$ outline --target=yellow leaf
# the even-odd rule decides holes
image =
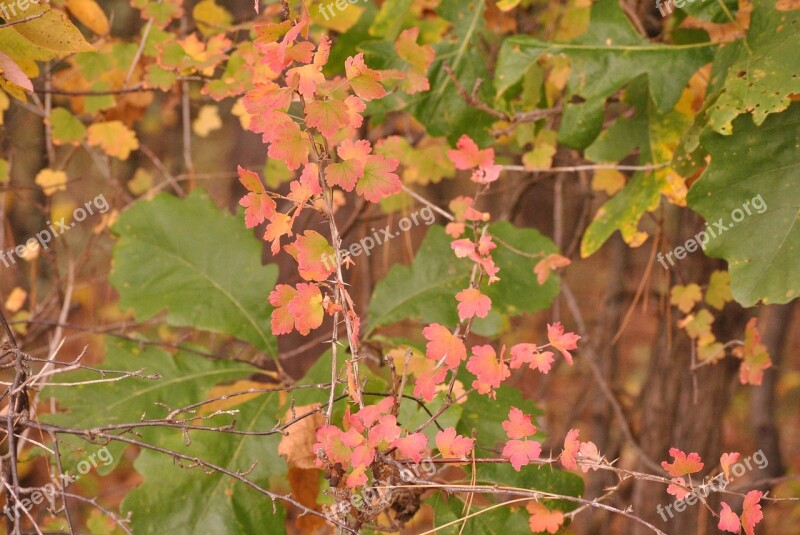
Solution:
[[[523,164],[527,169],[536,170],[546,170],[552,168],[552,159],[556,152],[556,144],[557,132],[546,129],[539,132],[534,143],[534,148],[523,156]]]
[[[48,169],[42,169],[37,175],[34,182],[41,187],[46,196],[51,196],[58,190],[66,191],[67,176],[65,172]]]
[[[107,154],[125,161],[129,156],[131,151],[139,148],[138,140],[135,132],[129,129],[120,121],[112,121],[92,124],[87,131],[87,141],[90,146],[98,146]]]
[[[193,131],[200,137],[206,138],[212,131],[219,130],[222,126],[222,122],[219,115],[217,106],[213,105],[205,105],[200,110],[197,117],[193,123]]]
[[[134,195],[138,196],[150,190],[153,185],[153,176],[146,170],[142,168],[138,168],[133,177],[128,181],[127,186],[128,190]]]
[[[239,118],[242,128],[246,130],[249,129],[249,126],[252,119],[252,116],[247,112],[243,103],[243,99],[238,99],[233,106],[230,112],[235,116]]]
[[[105,14],[98,4],[93,0],[66,0],[66,6],[70,12],[74,17],[97,35],[104,35],[108,34],[110,27],[109,21]]]
[[[506,12],[511,10],[518,6],[521,0],[499,0],[497,3],[497,7],[502,11]]]
[[[719,310],[723,308],[725,304],[733,299],[730,286],[730,274],[726,271],[717,270],[712,273],[710,278],[708,287],[706,293],[706,302],[711,306]]]
[[[7,310],[12,313],[15,313],[21,309],[27,297],[27,292],[23,289],[19,287],[15,287],[12,291],[9,296],[6,300],[4,305]]]
[[[672,287],[670,302],[672,305],[676,305],[683,313],[689,313],[694,307],[696,303],[702,300],[702,293],[699,285],[693,283],[685,286],[677,285]]]
[[[613,169],[597,169],[594,173],[591,186],[594,191],[604,191],[611,196],[618,192],[625,184],[625,177],[620,171]]]
[[[320,412],[315,412],[310,416],[299,420],[288,428],[286,434],[281,437],[278,448],[278,453],[285,457],[289,466],[304,469],[315,469],[317,456],[311,447],[317,442],[315,433],[317,428],[325,424],[325,416]],[[298,417],[320,408],[319,402],[308,405],[295,407],[286,413],[284,422],[292,421]]]
[[[94,47],[88,43],[76,26],[69,20],[65,13],[43,3],[37,6],[32,6],[24,11],[19,11],[17,15],[9,18],[11,22],[37,15],[41,15],[34,19],[23,23],[14,25],[11,29],[17,32],[30,42],[40,47],[57,53],[62,56],[76,52],[95,51]]]
[[[202,33],[207,36],[222,32],[225,28],[231,24],[232,20],[231,14],[225,9],[216,4],[215,0],[203,0],[196,5],[193,10],[193,17],[199,28]]]

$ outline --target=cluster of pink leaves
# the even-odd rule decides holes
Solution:
[[[754,490],[746,493],[741,515],[735,514],[728,503],[722,501],[718,529],[739,534],[743,528],[746,535],[755,535],[755,525],[763,519],[760,503],[763,492]],[[668,486],[667,492],[679,499],[683,499],[690,494],[691,480],[687,481],[683,476],[689,476],[702,470],[704,465],[699,454],[694,452],[688,454],[676,448],[670,448],[669,453],[673,460],[672,464],[665,461],[661,463],[663,468],[673,477],[673,484]],[[740,458],[740,453],[736,452],[722,454],[720,464],[726,478],[730,479],[730,467]]]

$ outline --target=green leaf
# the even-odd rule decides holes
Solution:
[[[57,144],[77,144],[85,137],[86,129],[85,125],[68,110],[64,108],[55,108],[50,115],[49,120],[52,127],[53,140]]]
[[[395,265],[376,286],[369,308],[367,336],[377,328],[408,319],[424,323],[437,322],[447,325],[458,324],[456,292],[468,287],[472,263],[455,257],[450,246],[452,240],[440,226],[431,226],[411,266]],[[497,248],[492,252],[495,262],[500,269],[499,276],[501,280],[491,285],[484,284],[482,289],[492,300],[494,310],[510,316],[537,311],[549,307],[558,290],[558,277],[553,277],[543,286],[539,286],[532,271],[539,259],[558,250],[553,243],[534,229],[518,229],[505,221],[490,226],[489,233],[497,237]],[[533,258],[519,254],[542,256]]]
[[[520,472],[515,471],[512,466],[505,464],[480,464],[477,469],[477,481],[484,484],[494,484],[541,491],[568,496],[579,497],[584,493],[584,481],[580,476],[564,470],[555,469],[551,466],[541,466],[533,464],[523,467]],[[571,511],[578,507],[578,503],[566,500],[547,501],[548,508],[560,510],[566,512]]]
[[[711,156],[711,163],[690,190],[687,199],[689,207],[703,216],[719,234],[712,237],[705,251],[708,256],[728,260],[731,281],[731,288],[734,299],[744,306],[752,306],[760,301],[767,303],[786,303],[800,295],[800,215],[800,183],[798,179],[800,166],[800,104],[794,104],[786,112],[771,115],[758,127],[750,116],[742,116],[733,121],[733,135],[726,136],[707,130],[700,140]],[[723,233],[718,232],[715,222],[731,228]]]
[[[523,508],[526,502],[522,501],[509,506],[499,507],[481,513],[481,507],[472,507],[470,513],[479,513],[466,520],[459,521],[445,528],[436,529],[437,535],[501,535],[530,533],[528,522],[528,515]],[[439,527],[454,521],[464,518],[464,502],[455,496],[446,496],[441,493],[435,493],[428,502],[433,506],[435,515],[434,526]]]
[[[252,533],[285,533],[285,511],[280,502],[276,502],[276,513],[270,499],[242,482],[218,472],[207,474],[205,468],[181,466],[168,455],[143,448],[133,467],[143,476],[144,482],[128,494],[122,504],[122,514],[132,513],[132,530],[138,534],[182,534],[213,533],[218,535]],[[246,473],[246,478],[267,489],[270,477],[285,475],[286,471],[285,461],[276,453],[281,434],[265,436],[248,436],[195,431],[191,436],[191,444],[187,447],[180,436],[174,436],[165,447],[206,461],[234,472]],[[240,411],[236,421],[247,422],[236,429],[247,431],[264,431],[274,427],[276,420],[274,416],[279,404],[277,394],[260,396],[236,407]]]
[[[370,35],[380,37],[385,40],[390,41],[395,41],[401,30],[406,17],[412,5],[413,0],[387,0],[381,7],[376,17],[369,30]]]
[[[275,357],[275,340],[269,329],[270,309],[266,297],[276,283],[278,269],[275,265],[261,265],[263,245],[244,225],[242,220],[217,209],[209,198],[201,193],[194,193],[183,200],[164,194],[147,201],[138,201],[121,215],[112,230],[120,238],[114,248],[114,266],[109,279],[120,294],[120,307],[133,309],[139,321],[146,320],[167,309],[167,323],[228,334],[251,343]]]
[[[488,133],[488,127],[494,120],[490,115],[465,102],[443,67],[448,64],[462,86],[470,93],[477,79],[488,80],[486,68],[487,58],[481,51],[483,47],[480,37],[484,29],[485,0],[442,0],[436,12],[453,25],[448,36],[435,46],[435,59],[428,72],[431,90],[418,94],[419,99],[411,110],[414,116],[426,126],[428,134],[432,136],[446,136],[453,146],[462,134],[467,134],[481,146],[489,144],[492,140]],[[483,83],[477,95],[483,102],[492,102],[494,97],[489,83]]]
[[[137,422],[143,418],[156,419],[165,417],[169,410],[160,404],[173,408],[179,408],[204,399],[211,388],[218,383],[245,378],[260,370],[245,363],[205,359],[194,354],[179,352],[173,356],[163,350],[150,346],[143,347],[136,343],[108,338],[106,344],[106,357],[101,370],[142,370],[141,375],[158,375],[158,380],[130,378],[119,381],[65,387],[49,386],[43,392],[43,396],[56,398],[62,412],[41,415],[42,420],[67,427],[88,429],[108,425]],[[70,443],[85,450],[63,448],[66,470],[98,449],[74,438]],[[144,440],[159,444],[168,436],[176,435],[181,438],[180,431],[146,427],[137,431]],[[54,376],[53,383],[70,383],[99,379],[98,373],[84,370]],[[97,468],[103,474],[110,472],[121,458],[125,445],[118,442],[111,442],[108,447],[114,462]],[[109,372],[107,378],[119,376]]]
[[[600,0],[592,6],[591,22],[587,33],[568,43],[554,43],[541,41],[526,35],[508,37],[502,45],[495,74],[495,86],[499,96],[521,79],[529,66],[536,63],[543,54],[565,54],[572,62],[565,100],[569,102],[565,107],[559,140],[575,148],[585,148],[600,131],[606,99],[638,77],[647,76],[649,93],[661,114],[666,113],[674,106],[690,77],[701,67],[712,60],[715,44],[701,43],[671,46],[652,43],[638,34],[615,0]]]
[[[800,46],[800,10],[784,12],[773,9],[774,1],[759,0],[755,2],[748,34],[744,41],[738,41],[728,46],[726,52],[733,61],[728,67],[717,98],[710,107],[708,114],[708,127],[722,134],[731,134],[733,121],[739,114],[751,113],[756,126],[762,124],[769,114],[780,112],[788,108],[791,102],[790,96],[799,91],[800,55],[796,54]]]

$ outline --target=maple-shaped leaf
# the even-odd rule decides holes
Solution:
[[[741,525],[739,516],[734,513],[726,502],[721,502],[722,509],[719,516],[720,518],[717,528],[721,530],[737,534],[741,533]]]
[[[391,397],[387,397],[377,404],[366,406],[353,415],[352,419],[358,422],[362,427],[362,429],[372,427],[375,422],[383,415],[388,414],[392,408],[395,400]]]
[[[686,453],[676,448],[670,448],[669,453],[674,460],[672,464],[662,461],[661,466],[670,474],[677,477],[698,472],[702,469],[704,465],[698,453],[694,452],[687,455]]]
[[[356,192],[370,202],[377,203],[386,197],[398,193],[402,190],[402,184],[397,174],[393,172],[397,169],[399,164],[398,160],[391,158],[387,158],[381,155],[370,155],[365,159],[364,168],[364,175],[358,181],[356,187]]]
[[[120,121],[112,121],[95,123],[89,126],[87,130],[87,142],[89,146],[98,146],[108,155],[123,160],[127,160],[131,152],[139,148],[139,143],[135,132],[131,130]]]
[[[763,518],[762,508],[759,502],[763,496],[763,491],[751,490],[745,496],[743,504],[743,510],[740,517],[742,526],[746,535],[755,535],[755,527]]]
[[[536,275],[538,284],[542,285],[546,283],[549,278],[551,272],[571,264],[571,260],[558,254],[553,253],[548,255],[542,260],[535,265],[534,272]]]
[[[294,328],[302,335],[307,335],[311,330],[315,329],[321,325],[324,317],[324,310],[322,306],[322,296],[320,290],[315,284],[303,283],[299,283],[296,288],[298,293],[288,304],[287,309],[294,317]]]
[[[275,129],[268,151],[269,156],[283,161],[290,170],[294,170],[299,169],[300,165],[308,163],[309,149],[309,141],[307,136],[295,122],[279,124]]]
[[[252,116],[248,129],[256,133],[264,133],[280,124],[291,122],[291,118],[285,113],[291,104],[292,96],[292,90],[278,85],[270,80],[262,83],[257,84],[245,94],[242,103],[248,114]]]
[[[404,437],[396,439],[392,444],[392,446],[397,448],[398,452],[404,457],[412,460],[416,463],[419,463],[424,455],[427,447],[428,439],[423,433],[412,433]]]
[[[465,458],[469,456],[473,449],[475,439],[458,435],[454,427],[449,427],[437,433],[435,440],[436,446],[444,458]]]
[[[365,140],[359,140],[354,142],[351,140],[344,140],[337,149],[337,152],[342,161],[328,165],[325,170],[325,179],[327,184],[332,187],[337,185],[346,191],[351,191],[356,185],[359,179],[363,178],[364,174],[364,165],[371,150],[371,146],[369,142]]]
[[[582,472],[587,473],[590,469],[595,471],[599,468],[601,459],[597,446],[592,441],[582,442],[579,449],[579,456],[582,461],[581,464],[581,468]]]
[[[340,130],[348,126],[349,121],[348,108],[343,100],[329,99],[327,100],[316,100],[308,102],[306,106],[306,125],[310,127],[318,129],[323,136],[327,138],[331,138]]]
[[[316,436],[317,442],[312,446],[312,450],[315,454],[322,450],[327,458],[332,463],[341,463],[343,467],[349,467],[354,448],[364,443],[364,437],[352,428],[346,432],[333,425],[325,425],[316,430]]]
[[[427,339],[426,350],[426,357],[438,363],[443,362],[447,369],[454,369],[458,367],[463,360],[467,359],[466,348],[462,339],[450,332],[450,330],[440,324],[434,323],[427,326],[423,329],[423,336]]]
[[[530,513],[529,524],[530,530],[534,533],[546,532],[552,534],[557,533],[564,521],[564,516],[562,512],[557,510],[550,510],[542,504],[536,501],[532,501],[527,503],[526,510]]]
[[[451,242],[451,247],[458,258],[471,257],[475,255],[476,247],[474,243],[471,239],[465,238],[461,238],[463,239],[458,239]]]
[[[718,310],[722,310],[725,304],[733,300],[730,284],[730,274],[728,271],[716,270],[711,274],[705,296],[705,299],[708,304]]]
[[[702,292],[699,285],[693,283],[685,286],[679,285],[673,286],[671,292],[670,303],[678,307],[678,309],[687,314],[694,308],[695,304],[702,300]]]
[[[477,249],[478,253],[482,255],[489,255],[492,250],[496,249],[497,246],[494,242],[491,235],[487,234],[481,236],[478,242]]]
[[[275,308],[271,314],[271,329],[274,335],[281,335],[290,333],[294,327],[294,317],[288,309],[289,302],[296,296],[297,292],[294,287],[284,284],[277,284],[269,296],[269,303]]]
[[[741,352],[743,360],[740,366],[740,380],[741,384],[761,385],[764,371],[772,366],[772,362],[766,347],[761,341],[761,336],[757,328],[757,318],[751,318],[748,322],[745,333],[745,343]]]
[[[473,140],[465,134],[457,142],[456,149],[447,151],[448,156],[459,170],[466,170],[478,167],[488,167],[494,165],[494,159],[495,155],[493,147],[481,150]]]
[[[402,430],[398,425],[394,415],[389,414],[382,416],[378,419],[378,424],[371,428],[368,433],[368,444],[381,450],[388,448],[393,442],[399,438]]]
[[[273,215],[276,209],[276,204],[273,199],[268,196],[261,180],[256,173],[238,166],[238,171],[240,182],[249,192],[240,200],[239,204],[245,208],[245,222],[247,228],[252,228],[262,223]]]
[[[456,299],[459,303],[457,308],[459,317],[462,321],[474,317],[485,318],[491,308],[491,299],[487,296],[483,294],[477,289],[473,288],[469,288],[461,291],[456,295]]]
[[[381,73],[366,66],[363,53],[358,53],[356,56],[348,57],[345,62],[345,66],[346,76],[354,93],[364,100],[368,101],[386,96],[386,92],[380,82],[381,78]]]
[[[305,280],[316,281],[325,281],[335,269],[335,263],[330,260],[336,258],[334,250],[325,237],[313,230],[306,230],[302,236],[299,235],[293,243],[285,246],[285,250],[294,257],[298,264],[298,271]]]
[[[579,430],[574,428],[569,430],[565,438],[563,451],[560,455],[561,464],[568,469],[577,469],[577,458],[581,441],[578,440],[579,434]]]
[[[577,348],[577,342],[581,337],[573,333],[565,333],[563,325],[559,322],[552,325],[548,324],[548,339],[550,343],[555,349],[559,350],[567,362],[571,365],[573,364],[572,356],[569,351]]]
[[[672,484],[668,485],[667,489],[667,493],[674,496],[680,500],[684,499],[686,496],[690,494],[690,490],[688,490],[688,485],[684,478],[678,477],[676,478],[671,478]]]
[[[319,67],[313,64],[307,64],[289,69],[286,73],[287,86],[295,90],[307,99],[313,98],[316,92],[317,86],[325,82],[325,78]]]
[[[292,220],[289,215],[277,211],[270,219],[270,222],[265,229],[264,240],[272,242],[271,251],[273,255],[277,255],[280,250],[280,238],[284,236],[292,237]]]
[[[510,376],[510,371],[507,365],[498,358],[494,349],[491,345],[475,346],[472,349],[473,355],[466,364],[466,369],[478,378],[472,385],[480,394],[488,394],[494,398],[494,389],[499,387],[503,380]]]
[[[509,439],[521,439],[529,437],[536,433],[536,428],[531,421],[531,416],[526,414],[518,408],[511,406],[509,412],[508,419],[502,422],[502,427],[506,432]]]
[[[737,462],[740,457],[740,453],[736,452],[732,452],[730,453],[723,453],[720,459],[720,463],[723,471],[726,477],[726,479],[730,479],[730,467]]]
[[[347,476],[345,481],[347,488],[354,488],[362,486],[366,484],[368,480],[366,473],[367,467],[365,466],[360,466],[354,468]]]
[[[467,196],[458,196],[449,202],[449,207],[456,219],[456,221],[488,221],[492,218],[489,213],[481,212],[474,208],[474,198]]]
[[[366,110],[366,105],[362,99],[354,95],[346,97],[345,102],[348,112],[348,121],[350,126],[355,129],[360,128],[363,122],[363,117],[361,114]]]
[[[509,459],[515,470],[519,472],[521,468],[538,459],[541,453],[541,446],[539,442],[530,440],[511,440],[506,443],[502,452],[502,456]]]
[[[511,358],[510,365],[511,369],[516,369],[521,368],[523,364],[528,364],[531,369],[538,369],[541,373],[546,374],[550,371],[554,358],[553,353],[548,351],[540,352],[536,344],[526,343],[513,345],[510,351]]]
[[[435,58],[435,51],[430,45],[417,45],[417,41],[420,31],[419,27],[414,27],[405,30],[399,34],[395,43],[395,49],[399,57],[403,59],[420,72],[425,73]]]
[[[438,367],[423,373],[417,376],[413,393],[415,397],[417,397],[426,402],[432,401],[435,395],[437,386],[443,382],[446,376],[447,371],[447,367]]]

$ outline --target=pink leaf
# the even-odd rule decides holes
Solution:
[[[760,503],[759,502],[763,496],[763,492],[755,490],[751,490],[746,495],[743,504],[743,511],[741,517],[741,523],[746,535],[755,535],[755,526],[763,519],[763,515]]]
[[[461,291],[456,295],[456,299],[459,303],[458,308],[459,317],[462,321],[474,317],[485,318],[491,308],[491,300],[488,296],[484,295],[477,289],[473,288],[469,288]]]
[[[436,323],[426,326],[423,330],[423,334],[428,342],[426,346],[426,358],[437,362],[444,361],[447,369],[454,369],[458,367],[462,361],[466,359],[466,349],[462,339],[454,335],[445,327]]]
[[[557,533],[564,520],[564,516],[562,512],[557,510],[549,510],[542,504],[535,501],[530,501],[526,507],[527,511],[531,514],[529,521],[530,530],[534,533],[545,532],[552,534]]]
[[[467,438],[457,434],[455,428],[451,427],[438,432],[435,438],[437,448],[444,458],[464,458],[468,457],[474,446],[475,439]]]
[[[473,382],[472,386],[477,389],[480,394],[488,394],[492,397],[494,397],[493,389],[498,388],[503,381],[510,376],[510,371],[507,365],[499,360],[496,355],[495,350],[490,345],[474,346],[472,349],[473,355],[466,364],[466,369],[478,378]]]
[[[552,325],[548,324],[548,338],[550,343],[553,347],[561,352],[568,364],[572,365],[573,363],[572,357],[569,351],[577,348],[577,342],[581,337],[576,335],[573,333],[565,333],[563,325],[559,322]]]
[[[698,453],[692,453],[688,454],[676,448],[671,448],[668,453],[673,457],[674,461],[672,464],[662,461],[661,465],[670,474],[677,477],[693,473],[699,472],[704,466]]]
[[[494,163],[494,149],[491,148],[480,150],[473,140],[465,134],[457,141],[457,150],[448,150],[448,156],[459,170],[466,170],[483,166],[492,166]]]
[[[518,369],[524,364],[528,364],[531,369],[538,369],[541,373],[546,374],[550,371],[554,358],[552,352],[539,352],[536,344],[525,343],[513,345],[510,351],[511,358],[510,365],[511,369]]]
[[[428,438],[424,434],[420,433],[408,434],[406,437],[396,439],[392,444],[404,457],[413,460],[415,463],[419,463],[423,456],[427,447]]]
[[[722,509],[720,513],[720,519],[718,525],[718,529],[738,534],[741,532],[741,526],[739,517],[733,512],[728,504],[724,502],[721,503]]]
[[[510,439],[520,439],[528,437],[536,433],[536,428],[531,422],[531,416],[525,414],[518,408],[511,406],[509,411],[508,420],[502,421],[502,426]]]
[[[541,451],[541,446],[537,441],[523,440],[511,440],[506,443],[502,453],[503,457],[508,458],[515,470],[519,472],[522,467],[539,458]]]
[[[579,433],[579,429],[570,429],[565,438],[564,448],[560,456],[561,462],[565,468],[574,470],[577,469],[577,457],[580,447],[580,443],[578,439]]]

